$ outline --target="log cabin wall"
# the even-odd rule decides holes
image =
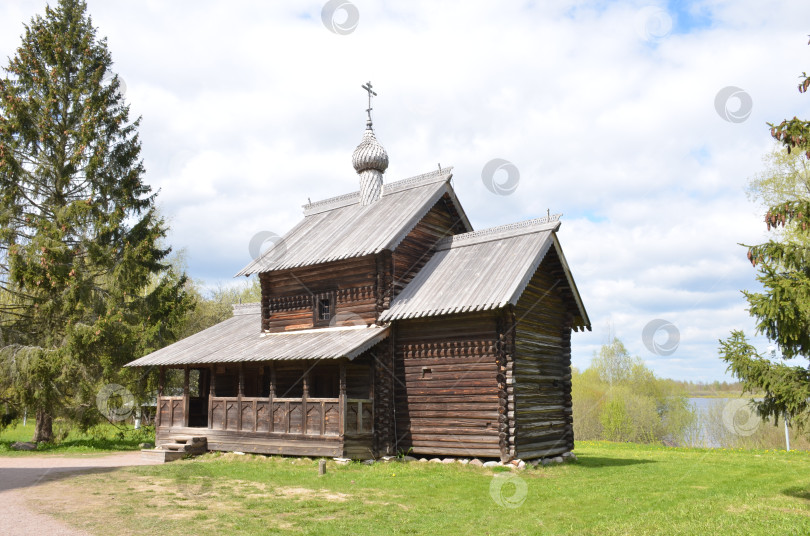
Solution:
[[[376,280],[375,297],[376,301],[375,310],[375,321],[381,313],[389,308],[393,297],[393,257],[390,251],[385,250],[376,256]]]
[[[394,250],[393,255],[393,298],[397,295],[413,278],[432,256],[436,242],[442,238],[451,235],[471,231],[466,227],[450,199],[446,193],[418,223]]]
[[[394,342],[396,420],[397,448],[402,451],[423,454],[493,457],[501,457],[499,441],[499,392],[497,379],[496,350],[497,335],[495,313],[485,312],[398,321],[395,327]]]
[[[259,274],[262,292],[262,329],[276,332],[295,329],[317,328],[314,311],[317,298],[334,299],[337,305],[332,311],[332,317],[338,316],[330,325],[355,325],[361,320],[369,325],[376,320],[378,304],[377,281],[377,261],[375,256],[370,256],[331,262],[312,266]]]
[[[573,450],[573,438],[571,386],[571,330],[573,314],[573,299],[557,255],[552,248],[520,298],[514,311],[516,323],[511,385],[508,389],[514,396],[514,406],[509,407],[509,415],[512,422],[509,447],[515,457],[525,459],[555,455]]]
[[[374,456],[397,455],[396,448],[394,396],[395,391],[394,380],[393,343],[390,338],[376,345],[369,353],[372,360],[373,382],[374,418]]]
[[[514,308],[510,305],[498,311],[496,315],[497,340],[495,348],[495,360],[497,368],[498,404],[498,441],[501,461],[509,461],[515,457],[515,434],[514,421],[515,399],[515,366],[514,358],[516,333]]]

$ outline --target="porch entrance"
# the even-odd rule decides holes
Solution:
[[[277,437],[300,438],[324,438],[346,436],[365,436],[372,433],[374,417],[371,368],[370,363],[294,361],[289,363],[240,363],[190,367],[182,369],[161,369],[159,407],[157,428],[206,428],[213,431],[245,432]],[[183,378],[182,391],[176,386],[178,374]]]

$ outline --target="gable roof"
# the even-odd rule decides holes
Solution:
[[[515,305],[549,250],[554,248],[559,258],[580,314],[576,327],[590,329],[590,322],[555,234],[559,227],[559,215],[446,237],[438,243],[435,254],[393,301],[389,309],[382,313],[380,320],[385,321],[434,316],[463,312],[493,310],[510,304]]]
[[[284,236],[277,244],[235,275],[247,275],[300,267],[379,253],[384,250],[393,250],[443,195],[448,195],[466,228],[473,230],[449,182],[452,177],[452,167],[399,181],[384,184],[381,198],[369,205],[360,205],[358,192],[304,205],[305,218]]]
[[[357,326],[335,327],[276,333],[260,333],[260,309],[256,304],[247,311],[235,311],[235,316],[129,363],[125,366],[129,367],[263,361],[309,359],[336,359],[345,357],[351,360],[389,336],[390,330],[388,326]]]

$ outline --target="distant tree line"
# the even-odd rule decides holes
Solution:
[[[690,430],[696,419],[694,410],[689,403],[687,391],[675,381],[658,379],[639,357],[631,356],[621,341],[615,337],[609,344],[604,345],[595,354],[590,366],[582,372],[573,368],[573,413],[575,440],[603,440],[629,442],[682,444],[686,433]]]
[[[743,392],[744,388],[742,382],[733,382],[721,381],[705,382],[695,381],[666,379],[662,380],[670,383],[686,392],[689,397],[731,397],[740,396]]]

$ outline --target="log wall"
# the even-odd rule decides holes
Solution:
[[[337,302],[331,325],[353,325],[363,322],[370,324],[376,320],[378,310],[377,261],[373,255],[359,258],[338,261],[312,266],[259,274],[262,291],[262,330],[283,331],[293,329],[304,329],[316,327],[313,311],[316,298],[333,296]]]
[[[407,236],[395,249],[393,253],[393,292],[394,298],[407,285],[432,256],[436,242],[442,238],[451,235],[470,231],[464,225],[446,193],[419,222]]]
[[[396,440],[395,433],[394,382],[393,341],[390,337],[377,345],[368,353],[372,361],[373,379],[374,423],[374,452],[376,456],[397,455],[395,444]]]
[[[393,387],[395,391],[397,448],[406,452],[412,449],[413,454],[499,457],[501,453],[499,443],[499,406],[496,357],[497,332],[494,313],[469,313],[434,318],[399,321],[395,327],[394,356],[396,377]]]
[[[501,461],[509,461],[515,457],[515,430],[514,426],[515,394],[514,388],[515,380],[515,363],[514,359],[515,345],[515,317],[513,308],[511,305],[496,312],[496,320],[497,340],[495,350],[495,360],[497,368],[498,404],[498,442]]]
[[[509,453],[522,459],[550,456],[570,451],[574,446],[573,439],[571,384],[571,330],[573,317],[572,308],[573,299],[567,286],[567,281],[553,248],[547,255],[514,308],[515,326],[513,363],[507,379],[507,390],[515,405],[509,407],[510,429]]]

